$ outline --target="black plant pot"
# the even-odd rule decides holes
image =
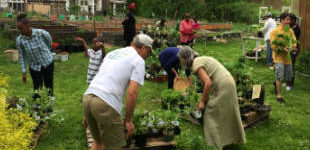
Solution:
[[[176,126],[174,129],[174,134],[176,135],[180,135],[181,131],[179,126]]]
[[[185,107],[185,105],[183,104],[179,104],[179,107],[182,111]]]
[[[147,135],[143,134],[141,135],[136,135],[135,138],[135,145],[139,147],[144,147],[146,144],[147,139]]]
[[[168,109],[168,104],[166,102],[162,102],[162,108],[166,110]]]

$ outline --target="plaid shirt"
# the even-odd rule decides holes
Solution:
[[[41,70],[41,67],[46,67],[53,62],[53,57],[51,51],[52,38],[48,32],[42,29],[32,29],[32,36],[19,35],[16,40],[16,46],[19,52],[19,59],[21,66],[23,75],[24,74],[26,73],[26,58],[30,68],[34,70],[39,71]]]

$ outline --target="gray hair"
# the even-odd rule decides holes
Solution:
[[[180,58],[183,58],[184,59],[186,63],[186,67],[189,68],[192,66],[192,63],[195,57],[199,56],[200,55],[191,48],[192,47],[186,46],[178,46],[179,50],[178,54],[176,55]]]
[[[148,47],[152,48],[153,39],[149,36],[145,34],[141,33],[143,34],[137,34],[139,35],[135,36],[132,42],[132,43],[135,47],[140,48],[144,45]]]

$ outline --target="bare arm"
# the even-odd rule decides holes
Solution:
[[[131,119],[133,115],[134,109],[135,109],[138,96],[139,88],[139,83],[138,83],[134,81],[130,81],[127,94],[126,107],[125,125],[127,129],[128,133],[127,134],[128,136],[132,134],[134,130],[134,126],[131,120]]]
[[[88,49],[88,46],[86,42],[83,38],[79,37],[76,37],[75,40],[81,42],[83,45],[85,51],[89,50]]]
[[[197,72],[197,76],[203,81],[204,85],[204,89],[202,94],[202,98],[199,105],[198,109],[201,110],[203,109],[205,105],[208,101],[209,94],[210,90],[211,85],[212,87],[212,82],[210,78],[203,67],[200,67]]]
[[[174,69],[176,68],[171,68],[171,71],[176,75],[174,76],[178,77],[178,74],[176,70]]]

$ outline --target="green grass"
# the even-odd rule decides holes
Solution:
[[[310,146],[310,100],[309,87],[310,83],[308,79],[297,76],[294,89],[287,93],[283,87],[283,96],[287,102],[284,106],[277,102],[273,89],[272,81],[274,80],[274,72],[266,67],[264,59],[257,62],[247,60],[247,62],[253,69],[252,71],[255,77],[263,82],[266,89],[266,95],[265,100],[273,107],[268,121],[246,131],[247,143],[235,145],[232,149],[251,150],[308,150]],[[83,56],[83,53],[71,54],[68,62],[55,62],[55,68],[54,81],[56,101],[55,111],[61,111],[58,117],[63,117],[64,121],[51,120],[43,134],[36,149],[39,150],[56,150],[60,149],[87,150],[87,144],[84,131],[82,125],[82,118],[83,114],[81,102],[83,94],[87,87],[86,80],[86,76],[88,64],[88,59]],[[225,44],[210,42],[205,45],[199,44],[195,46],[196,50],[203,55],[209,55],[221,60],[222,63],[230,66],[236,63],[241,54],[241,40],[233,40]],[[18,63],[7,63],[4,58],[3,49],[0,49],[0,71],[5,73],[9,78],[9,86],[8,91],[10,97],[16,96],[21,97],[27,96],[32,89],[32,82],[28,72],[28,83],[24,85],[21,78],[21,70]],[[203,137],[203,131],[201,127],[193,125],[185,121],[181,121],[181,135],[176,137],[177,149],[183,149],[198,150],[206,148]],[[146,81],[144,86],[140,89],[140,93],[137,108],[151,110],[156,110],[160,109],[160,102],[159,98],[160,92],[167,88],[167,83],[161,83],[158,84]],[[253,49],[255,44],[252,42],[249,42],[247,49]],[[6,43],[1,38],[2,48]],[[214,149],[212,146],[207,149]]]

